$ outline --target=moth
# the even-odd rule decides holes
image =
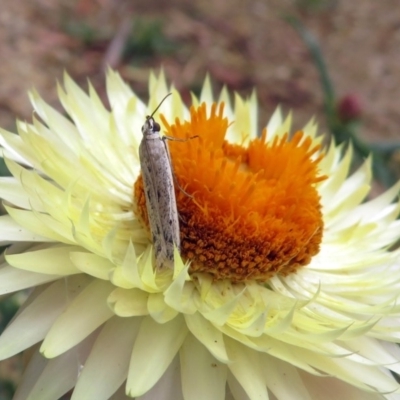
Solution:
[[[174,183],[174,177],[172,169],[171,159],[166,141],[169,138],[165,136],[160,137],[160,125],[154,120],[153,116],[170,93],[161,102],[150,116],[146,116],[146,120],[142,128],[143,137],[139,147],[139,156],[142,173],[146,204],[153,244],[155,251],[156,269],[173,268],[174,262],[174,245],[180,251],[180,237],[179,220],[176,202]]]

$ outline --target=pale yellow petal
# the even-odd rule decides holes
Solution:
[[[215,358],[220,361],[224,363],[229,363],[229,358],[227,354],[224,342],[224,337],[221,331],[215,327],[198,313],[192,315],[185,315],[186,324],[188,328],[198,341],[200,341]]]
[[[34,292],[20,310],[16,317],[5,330],[0,337],[0,359],[8,358],[43,340],[55,321],[64,310],[69,302],[88,284],[89,280],[88,276],[80,275],[68,279],[68,282],[63,280],[58,280],[44,289],[40,287]],[[60,296],[60,293],[65,293],[65,296]],[[36,324],[31,324],[33,319]]]
[[[255,351],[247,348],[241,344],[227,337],[225,341],[227,348],[229,357],[232,361],[228,367],[230,371],[241,385],[251,400],[252,399],[268,400],[269,398],[265,380],[263,373],[263,368],[266,368],[261,363],[260,355]]]
[[[20,226],[8,215],[4,215],[0,217],[0,242],[7,244],[20,241],[25,242],[49,242],[53,240],[37,234]]]
[[[117,288],[109,295],[108,300],[108,304],[115,314],[121,317],[126,317],[148,315],[149,311],[147,305],[150,294],[145,291],[138,289],[129,289]]]
[[[112,317],[113,313],[108,307],[106,301],[107,297],[114,288],[110,283],[99,280],[94,280],[74,299],[70,303],[63,314],[59,316],[44,339],[40,350],[45,357],[49,358],[53,358],[61,354],[70,349],[81,341],[106,321]]]
[[[92,253],[83,252],[71,251],[69,255],[71,261],[76,268],[77,268],[82,272],[86,273],[94,277],[105,280],[109,280],[110,273],[115,266],[111,261],[103,257],[96,255]]]
[[[43,249],[39,248],[32,248],[31,251],[20,254],[14,254],[8,255],[6,252],[6,259],[9,264],[16,268],[18,268],[33,272],[48,274],[55,274],[64,276],[76,274],[80,273],[80,270],[71,262],[70,255],[71,251],[76,251],[80,248],[70,246],[55,245]]]
[[[111,396],[123,383],[126,379],[130,358],[130,353],[128,349],[132,348],[137,333],[140,325],[140,320],[133,318],[124,318],[112,317],[104,326],[96,339],[90,354],[80,375],[71,400],[81,400],[85,399],[108,400]]]
[[[187,330],[182,315],[164,324],[159,324],[149,317],[144,318],[140,328],[139,333],[134,345],[129,370],[127,382],[127,393],[133,397],[142,395],[152,388],[164,373],[178,352],[187,334]]]
[[[221,363],[214,358],[210,353],[206,351],[202,344],[195,339],[192,335],[188,335],[184,343],[180,352],[180,360],[182,375],[182,389],[185,400],[201,400],[206,399],[221,400],[225,400],[225,390],[227,375],[227,368],[226,364]]]

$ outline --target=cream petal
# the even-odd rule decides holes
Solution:
[[[43,371],[48,364],[49,360],[43,357],[40,353],[38,347],[32,355],[27,366],[25,367],[23,375],[14,395],[13,400],[25,400],[29,399],[29,395]]]
[[[133,397],[142,395],[152,388],[164,373],[179,350],[188,332],[182,316],[179,316],[164,324],[159,324],[150,317],[145,317],[142,322],[133,350],[129,370],[127,382],[127,394]]]
[[[148,305],[147,303],[149,315],[157,322],[162,324],[173,319],[178,315],[178,311],[170,307],[165,303],[164,298],[164,293],[155,293],[149,295],[148,300]]]
[[[176,89],[172,88],[171,90],[172,94],[171,105],[169,108],[169,112],[168,114],[162,113],[166,116],[167,120],[169,120],[173,121],[175,118],[186,119],[189,117],[189,113],[186,107],[185,106],[180,94]]]
[[[254,89],[251,94],[249,99],[248,100],[248,111],[250,115],[250,132],[249,130],[250,138],[248,139],[254,138],[258,136],[259,124],[258,111],[259,113],[258,107],[258,103],[256,90]]]
[[[319,163],[319,167],[322,175],[328,175],[328,179],[321,182],[316,185],[318,191],[326,184],[327,180],[331,180],[331,171],[335,169],[333,166],[338,164],[342,157],[342,153],[345,144],[343,143],[337,147],[334,138],[330,138],[325,149],[325,155]]]
[[[181,385],[181,381],[179,364],[178,357],[175,357],[163,375],[151,389],[145,394],[136,398],[136,400],[185,400],[182,394]]]
[[[58,399],[75,386],[77,378],[88,355],[92,343],[94,334],[82,342],[77,346],[73,348],[56,358],[49,360],[32,389],[28,398],[34,400],[38,399],[43,400],[51,400]]]
[[[200,96],[199,101],[200,104],[204,102],[207,104],[211,104],[213,101],[212,85],[211,84],[210,76],[207,74],[202,87]]]
[[[327,377],[322,378],[308,374],[303,371],[299,371],[299,374],[302,378],[312,399],[336,400],[339,399],[364,400],[381,400],[384,398],[388,398],[387,395],[383,397],[381,393],[369,393],[363,390],[358,389],[338,379]],[[399,395],[395,395],[398,400]]]
[[[234,115],[233,120],[234,122],[230,129],[228,129],[227,140],[242,145],[247,145],[251,139],[257,137],[258,128],[258,109],[254,105],[256,101],[256,96],[255,91],[253,91],[251,97],[247,99],[241,98],[238,93],[235,93],[235,100]],[[233,131],[235,135],[232,135]]]
[[[14,292],[20,290],[25,289],[39,285],[59,279],[60,277],[59,275],[55,275],[43,274],[21,270],[4,264],[0,269],[0,295]]]
[[[96,149],[95,138],[96,134],[98,139],[103,135],[107,127],[108,117],[108,113],[104,108],[104,106],[99,107],[98,103],[93,102],[91,98],[71,79],[67,73],[64,73],[64,82],[65,92],[60,88],[58,95],[63,106],[73,120],[80,134],[85,140],[95,144]]]
[[[345,346],[350,350],[361,357],[365,357],[367,361],[368,360],[373,360],[369,363],[372,365],[377,365],[384,366],[393,371],[399,374],[400,370],[400,355],[397,344],[395,347],[391,342],[389,351],[384,347],[380,341],[367,337],[361,335],[355,339],[347,341],[342,345]]]
[[[33,153],[29,147],[25,145],[25,144],[20,136],[0,128],[0,144],[3,148],[3,157],[10,159],[14,161],[23,165],[32,166],[32,163],[35,159]]]
[[[20,352],[42,340],[45,336],[55,321],[64,310],[68,301],[74,297],[85,287],[89,280],[87,276],[81,275],[70,278],[67,283],[65,280],[59,280],[37,295],[33,293],[34,300],[26,306],[24,305],[22,309],[19,313],[6,328],[0,337],[0,359],[4,359]],[[66,296],[59,296],[64,292]],[[36,324],[31,324],[33,319]]]
[[[196,289],[192,282],[186,282],[190,279],[188,274],[189,264],[185,266],[176,248],[174,256],[175,257],[174,276],[172,282],[164,293],[164,300],[169,306],[184,314],[192,314],[196,312],[197,308],[194,299],[196,295]]]
[[[34,250],[20,254],[8,255],[6,254],[6,260],[11,266],[33,272],[48,274],[52,273],[56,273],[63,276],[80,273],[81,271],[77,269],[70,259],[70,252],[80,248],[69,246],[57,245],[43,249]]]
[[[109,280],[110,273],[115,266],[111,261],[105,258],[92,253],[82,252],[76,252],[72,251],[70,254],[70,259],[73,264],[77,268],[82,272],[86,273],[94,277],[104,280]]]
[[[246,392],[250,399],[268,400],[269,398],[263,371],[264,367],[261,362],[260,355],[255,351],[246,347],[242,344],[226,337],[225,342],[229,357],[232,360],[228,367],[231,372]]]
[[[251,116],[248,111],[249,104],[246,100],[241,98],[238,93],[235,93],[234,110],[234,115],[233,124],[229,126],[226,138],[229,142],[239,144],[248,143],[252,133],[252,125]]]
[[[370,191],[371,169],[371,158],[368,158],[358,170],[344,181],[336,192],[329,200],[329,220],[330,224],[334,224],[338,219],[346,218],[350,210],[351,211],[362,202]]]
[[[263,367],[264,377],[268,388],[275,396],[279,400],[313,400],[315,397],[311,397],[304,382],[299,374],[299,370],[290,364],[265,354],[260,355]]]
[[[116,315],[122,317],[126,317],[148,315],[149,311],[147,305],[150,294],[145,291],[138,289],[129,289],[117,288],[110,294],[107,301],[110,307]]]
[[[29,209],[31,206],[31,202],[27,195],[26,191],[21,185],[21,183],[17,181],[14,177],[0,177],[0,188],[1,198],[6,201],[10,203],[15,205],[20,208]]]
[[[137,98],[133,92],[129,85],[124,82],[119,74],[108,67],[107,72],[106,80],[107,96],[113,112],[118,112],[118,110],[123,109],[131,99],[132,97]],[[137,111],[142,111],[143,115],[145,111],[143,105],[143,109]]]
[[[380,221],[382,217],[381,213],[385,208],[393,202],[398,195],[400,191],[400,180],[390,188],[378,196],[362,204],[355,210],[353,212],[363,215],[364,217],[371,218],[374,220]]]
[[[324,139],[324,135],[321,135],[317,136],[318,132],[318,126],[316,122],[315,121],[315,117],[312,117],[302,129],[305,135],[313,138],[313,141],[317,141],[315,142],[319,143],[319,141]]]
[[[70,400],[94,399],[99,400],[107,400],[122,384],[126,380],[130,357],[130,352],[140,326],[140,319],[136,318],[123,318],[113,317],[105,324],[95,342],[88,358],[80,375],[75,389]]]
[[[41,351],[44,356],[48,358],[52,358],[57,356],[70,349],[85,338],[106,321],[114,315],[107,305],[106,299],[114,287],[110,283],[99,280],[94,280],[74,299],[70,303],[63,314],[59,316],[46,336],[41,347]]]
[[[279,340],[265,335],[257,338],[253,338],[252,342],[246,343],[250,348],[250,346],[261,352],[265,352],[281,360],[285,361],[294,366],[309,372],[315,375],[321,375],[312,365],[308,358],[309,356],[307,351],[304,351],[298,347],[287,344]],[[229,336],[235,337],[232,331],[231,331]]]
[[[168,90],[164,71],[161,69],[159,72],[158,77],[152,70],[149,77],[149,83],[148,87],[150,96],[149,105],[146,111],[153,111],[158,106],[160,101],[165,97],[168,92]]]
[[[318,191],[321,197],[321,203],[323,207],[324,221],[326,221],[327,226],[329,226],[330,220],[330,214],[331,210],[334,210],[335,204],[331,204],[330,200],[338,191],[345,180],[347,178],[353,157],[353,147],[349,145],[343,156],[338,163],[332,163],[331,169],[335,171],[333,174],[331,170],[323,171],[322,172],[328,175],[328,178],[318,185]]]
[[[229,386],[228,393],[228,397],[233,397],[234,400],[253,400],[247,394],[242,386],[233,375],[233,374],[229,372],[227,381]]]
[[[71,121],[45,102],[41,97],[36,90],[32,90],[29,94],[30,100],[36,112],[47,125],[51,129],[52,135],[62,141],[65,146],[76,154],[79,152],[79,135],[75,126]],[[59,84],[58,89],[60,90]]]
[[[278,106],[270,118],[266,128],[267,130],[267,136],[270,140],[271,139],[277,135],[279,129],[283,122],[283,119],[281,107]]]
[[[309,364],[313,366],[317,369],[331,376],[335,376],[341,380],[349,383],[354,386],[366,391],[371,391],[371,388],[382,393],[389,393],[395,391],[399,386],[392,376],[389,376],[382,371],[376,368],[352,362],[345,358],[331,358],[309,351],[304,351],[300,348],[298,351],[298,356],[305,358]]]
[[[18,224],[8,215],[0,216],[0,243],[6,244],[19,241],[32,242],[49,242],[53,240],[37,234],[22,227]]]
[[[122,265],[117,265],[110,275],[109,278],[114,285],[121,287],[125,289],[129,289],[135,287],[135,282],[141,281],[138,272],[138,261],[135,249],[131,241],[130,242],[125,254]]]
[[[229,363],[230,361],[228,356],[226,350],[224,342],[224,337],[220,330],[215,327],[207,320],[203,316],[198,313],[191,315],[185,315],[185,319],[187,326],[190,331],[211,353],[216,359],[224,363]]]
[[[9,206],[5,206],[8,213],[14,221],[22,227],[38,235],[48,238],[47,240],[64,243],[73,243],[73,238],[67,230],[60,222],[56,221],[50,216],[29,211],[17,209]]]
[[[225,400],[225,390],[227,375],[227,366],[214,358],[194,336],[188,335],[180,351],[180,357],[182,380],[182,389],[185,400],[201,400],[206,399],[221,400]]]

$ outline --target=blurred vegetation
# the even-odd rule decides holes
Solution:
[[[14,316],[18,310],[20,303],[15,296],[9,296],[0,300],[0,334],[3,332],[7,325]],[[16,389],[15,384],[11,379],[5,379],[0,376],[0,400],[7,400],[11,399]]]
[[[147,21],[138,18],[133,21],[133,27],[125,46],[123,54],[125,60],[130,63],[136,64],[140,64],[141,61],[156,56],[158,57],[172,54],[177,48],[177,44],[167,39],[163,32],[163,21],[160,19],[151,19]]]
[[[324,97],[324,111],[329,132],[338,144],[343,143],[347,146],[352,145],[355,151],[354,164],[357,165],[368,157],[372,156],[372,165],[374,177],[387,188],[391,186],[399,179],[391,169],[389,164],[393,154],[400,149],[400,143],[387,143],[383,145],[379,143],[369,143],[363,140],[360,134],[361,127],[362,108],[358,100],[355,96],[349,95],[344,98],[338,100],[335,93],[334,86],[331,80],[327,66],[324,60],[323,53],[319,44],[316,38],[304,25],[299,19],[288,15],[285,20],[294,28],[308,48],[315,66],[317,68]]]

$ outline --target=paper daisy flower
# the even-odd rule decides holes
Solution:
[[[400,341],[400,282],[399,251],[390,248],[400,238],[398,184],[376,199],[367,200],[371,179],[371,159],[351,174],[352,150],[332,143],[325,149],[312,121],[299,132],[291,132],[291,117],[284,118],[278,109],[262,132],[258,130],[256,95],[244,100],[236,94],[233,108],[225,89],[215,101],[207,80],[199,98],[193,97],[191,109],[186,108],[176,90],[167,87],[163,75],[150,77],[148,105],[142,102],[116,73],[110,72],[106,80],[110,109],[104,106],[91,86],[87,96],[67,75],[58,95],[67,117],[48,106],[35,91],[30,96],[35,111],[32,123],[18,122],[18,135],[2,130],[0,138],[4,157],[13,177],[0,179],[0,193],[8,214],[0,218],[1,241],[9,245],[3,257],[0,273],[0,293],[4,295],[30,288],[29,297],[0,338],[0,360],[31,348],[33,354],[14,399],[53,400],[72,390],[72,400],[122,398],[186,400],[203,399],[399,399],[399,386],[393,376],[400,372],[400,352],[396,343]],[[173,92],[153,118],[160,123],[162,134],[182,140],[168,142],[174,174],[181,246],[175,249],[173,268],[156,268],[148,214],[138,153],[143,123],[168,92]]]

